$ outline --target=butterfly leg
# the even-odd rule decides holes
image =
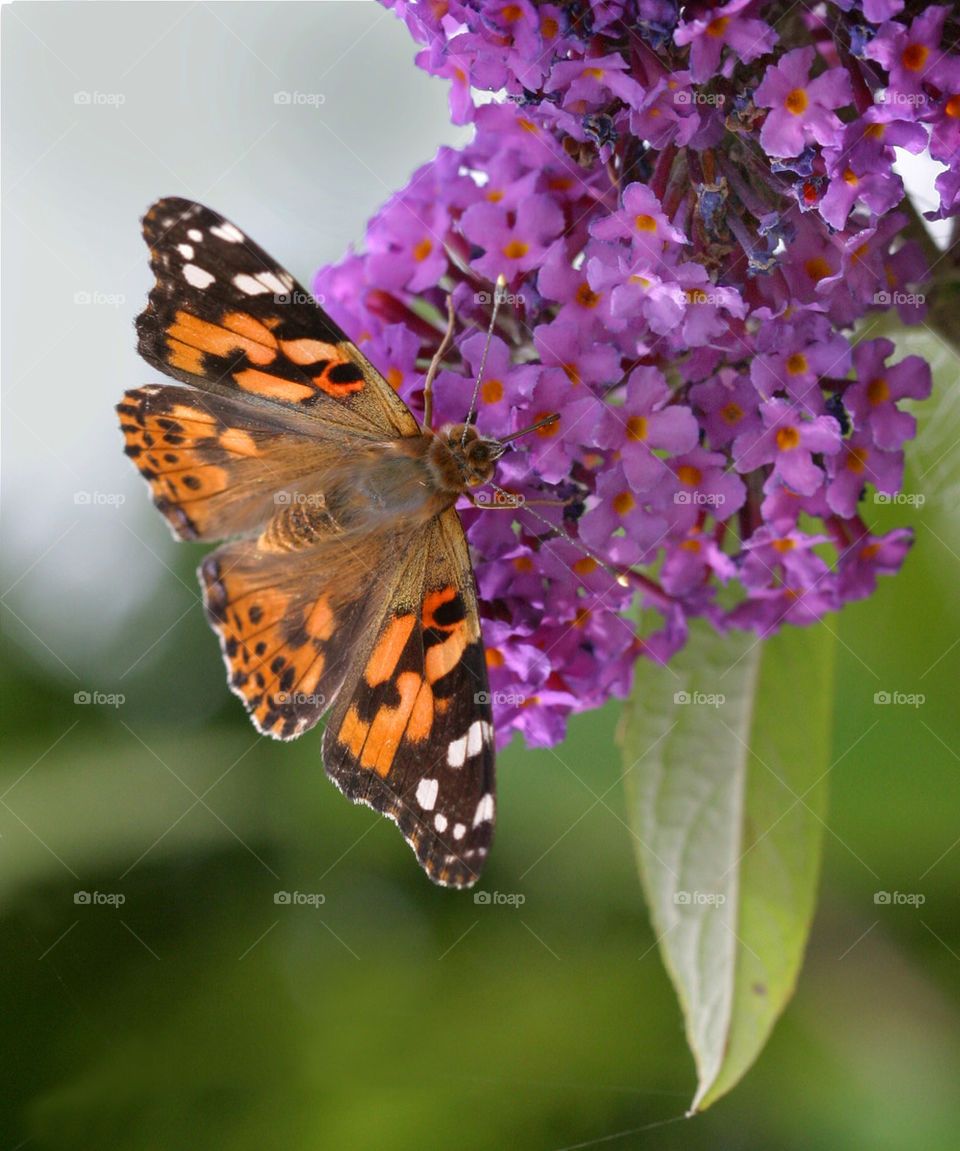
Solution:
[[[448,324],[443,338],[430,364],[424,384],[424,427],[432,428],[433,413],[432,408],[433,382],[438,371],[442,360],[452,341],[455,318],[452,296],[447,296]]]

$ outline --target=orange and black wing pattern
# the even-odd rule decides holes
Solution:
[[[462,527],[454,509],[447,509],[411,546],[379,618],[370,618],[365,636],[323,736],[326,773],[351,800],[367,804],[395,821],[431,878],[439,884],[469,887],[479,875],[491,846],[495,818],[494,737],[487,671],[474,583]]]
[[[151,364],[182,382],[205,389],[242,395],[253,402],[282,405],[307,412],[359,435],[416,435],[420,430],[411,412],[374,367],[295,279],[234,225],[205,206],[175,197],[157,201],[144,216],[143,231],[156,281],[137,323],[139,353]]]

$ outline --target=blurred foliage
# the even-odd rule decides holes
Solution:
[[[216,645],[189,593],[200,548],[173,548],[177,575],[97,658],[106,691],[123,691],[123,706],[76,705],[75,690],[25,633],[8,627],[0,683],[3,724],[0,837],[5,1074],[0,1078],[1,1148],[59,1151],[330,1149],[649,1147],[947,1149],[959,1127],[960,848],[958,535],[948,482],[938,478],[924,508],[877,508],[885,524],[917,523],[919,540],[901,578],[883,580],[874,598],[824,622],[838,638],[833,749],[820,902],[798,990],[759,1061],[737,1088],[699,1119],[682,1120],[696,1082],[679,1011],[643,907],[614,739],[617,706],[572,721],[568,739],[555,750],[529,751],[515,744],[500,757],[499,831],[482,890],[523,896],[523,904],[477,904],[472,894],[433,889],[392,826],[344,800],[323,777],[317,732],[287,746],[257,738],[226,686]],[[928,491],[939,442],[932,412],[907,490]],[[925,693],[923,707],[877,706],[872,697],[879,690]],[[923,894],[923,906],[875,904],[877,890]],[[278,890],[323,894],[321,906],[274,903]],[[80,891],[124,895],[122,906],[74,902]],[[129,665],[185,610],[186,616],[126,675]]]

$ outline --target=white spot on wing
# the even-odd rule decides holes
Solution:
[[[476,756],[482,749],[484,742],[484,734],[482,728],[481,720],[475,720],[468,731],[467,742],[467,755],[470,757]]]
[[[187,233],[188,238],[196,243],[202,242],[203,234],[201,230],[196,228],[190,228]]]
[[[264,285],[265,289],[276,294],[285,294],[291,285],[272,272],[267,271],[258,273],[256,278],[260,283]]]
[[[416,794],[416,800],[423,810],[428,811],[432,810],[435,805],[439,788],[439,783],[437,779],[422,778],[418,784]]]
[[[193,264],[185,264],[182,270],[184,277],[191,286],[200,289],[204,289],[214,282],[215,277],[212,273]]]
[[[451,742],[449,746],[447,759],[449,767],[458,768],[463,766],[466,757],[467,741],[467,737],[465,736],[457,740]]]
[[[438,832],[443,833],[446,829],[448,825],[448,820],[443,814],[439,813],[435,816],[434,825],[437,831]]]
[[[194,256],[194,248],[188,244],[177,244],[177,250],[184,259],[188,260],[192,260]]]
[[[257,295],[264,294],[269,291],[268,287],[252,276],[245,273],[240,273],[234,277],[232,282],[236,288],[248,295]]]
[[[495,806],[494,805],[494,797],[492,793],[487,793],[482,797],[477,806],[473,822],[474,828],[483,822],[492,821],[494,817]]]
[[[243,241],[245,237],[233,224],[225,221],[223,224],[214,226],[210,230],[211,234],[220,238],[229,243],[238,243]]]
[[[466,825],[462,823],[456,823],[453,828],[452,833],[454,839],[458,840],[462,839],[466,832]]]

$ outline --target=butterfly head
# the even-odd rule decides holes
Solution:
[[[481,436],[473,425],[461,423],[447,426],[441,429],[438,437],[449,451],[457,469],[460,487],[475,487],[489,482],[494,475],[496,463],[506,450],[505,445],[498,440]]]

